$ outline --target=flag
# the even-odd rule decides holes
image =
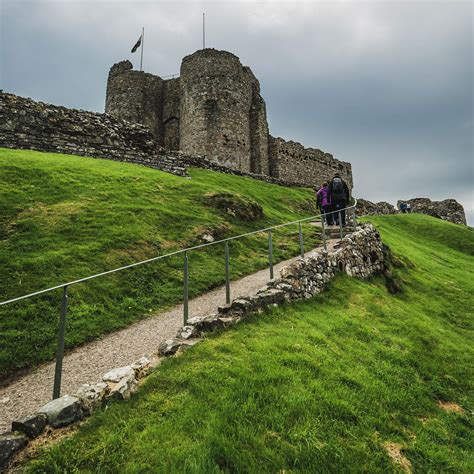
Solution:
[[[135,51],[140,47],[142,40],[142,36],[141,34],[138,40],[134,46],[133,47],[131,51],[131,53],[137,52]]]

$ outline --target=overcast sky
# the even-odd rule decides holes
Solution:
[[[1,0],[0,87],[6,91],[59,105],[103,112],[107,74],[111,64],[128,58],[139,68],[139,53],[131,54],[130,50],[145,26],[144,70],[161,76],[178,73],[182,57],[202,47],[202,11],[206,12],[206,46],[231,51],[250,67],[259,79],[266,104],[271,134],[293,140],[331,153],[337,158],[352,163],[355,183],[354,195],[376,201],[420,197],[435,199],[455,198],[465,206],[470,224],[474,225],[473,116],[473,3],[453,0],[437,2],[427,1],[238,2],[156,1]]]

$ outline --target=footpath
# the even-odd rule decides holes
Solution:
[[[117,367],[129,365],[144,355],[154,362],[158,359],[157,350],[160,343],[174,337],[183,324],[183,306],[180,304],[167,311],[156,314],[119,331],[106,335],[102,338],[66,353],[63,363],[62,394],[74,394],[82,384],[96,382],[108,371]],[[0,433],[10,430],[12,421],[34,412],[52,399],[55,362],[49,362],[23,374],[6,385],[0,387]],[[217,308],[225,303],[225,287],[221,286],[189,301],[189,313],[190,317],[217,312]],[[265,269],[232,282],[231,287],[231,297],[254,295],[269,280],[269,270]],[[298,258],[296,257],[274,265],[275,276],[282,268]],[[337,239],[327,240],[327,248],[330,253],[334,249]],[[318,247],[304,255],[308,256],[322,251],[322,247]]]

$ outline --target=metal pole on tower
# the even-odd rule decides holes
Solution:
[[[203,44],[203,49],[205,49],[205,14],[203,11],[203,17],[202,22],[203,20],[202,29],[203,27],[202,33],[203,31],[202,35],[203,34],[202,38]]]
[[[144,70],[143,69],[142,67],[143,65],[143,56],[144,38],[144,27],[142,27],[141,47],[141,52],[140,67],[140,71]]]

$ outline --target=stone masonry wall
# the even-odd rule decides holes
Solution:
[[[4,123],[0,124],[0,140],[3,146],[61,152],[140,163],[182,175],[191,160],[195,166],[210,168],[212,163],[223,172],[240,173],[268,181],[291,185],[314,187],[331,178],[338,170],[352,189],[351,165],[334,159],[330,154],[269,135],[265,103],[260,94],[260,85],[250,68],[242,65],[239,59],[229,52],[205,48],[185,57],[182,62],[181,77],[167,80],[141,71],[134,71],[129,61],[118,62],[110,70],[107,85],[106,114],[97,114],[44,104],[8,94],[2,94]],[[166,152],[179,149],[185,153],[186,158]]]
[[[336,159],[330,154],[317,149],[309,148],[305,148],[301,143],[290,141],[286,141],[280,137],[276,138],[270,136],[269,143],[269,151],[270,173],[272,176],[294,182],[301,182],[309,186],[315,186],[319,187],[323,182],[331,179],[337,171],[343,178],[351,190],[353,186],[352,173],[352,169],[350,163],[340,161]]]
[[[182,176],[187,176],[187,168],[196,167],[234,175],[245,176],[271,183],[287,186],[295,186],[295,184],[281,179],[273,178],[267,175],[250,173],[226,167],[196,155],[191,155],[176,151],[168,151],[158,145],[148,127],[137,123],[130,123],[107,114],[101,114],[67,108],[44,103],[6,93],[0,92],[0,147],[34,150],[108,159],[116,161],[136,163]]]
[[[160,168],[156,158],[157,145],[148,127],[137,123],[130,123],[106,114],[100,114],[56,106],[1,92],[0,97],[0,146],[79,155],[110,159],[120,161],[138,163]]]
[[[181,94],[180,150],[186,153],[201,155],[222,165],[250,172],[250,141],[249,116],[252,99],[252,89],[251,78],[236,56],[228,52],[209,49],[203,49],[183,58],[180,74]]]
[[[207,48],[187,56],[182,60],[180,78],[167,80],[139,71],[133,71],[130,61],[123,61],[113,66],[110,70],[107,87],[106,112],[129,121],[141,123],[149,126],[158,144],[168,150],[180,150],[189,155],[199,155],[218,165],[248,173],[270,176],[288,182],[312,186],[317,186],[333,177],[336,171],[340,172],[352,189],[352,173],[350,164],[336,160],[329,154],[316,149],[304,148],[301,144],[269,136],[265,102],[261,96],[259,82],[249,67],[242,65],[238,57],[228,52]]]
[[[158,143],[162,145],[163,139],[162,115],[163,113],[163,81],[160,77],[140,71],[133,71],[131,61],[123,61],[114,65],[109,72],[107,87],[105,112],[117,118],[120,118],[135,123],[139,123],[148,126]]]

